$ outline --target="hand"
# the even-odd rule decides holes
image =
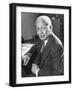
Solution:
[[[36,64],[32,64],[32,68],[31,70],[35,75],[38,68],[39,68]]]
[[[22,64],[26,66],[28,64],[30,57],[28,55],[24,55],[22,58],[23,62],[24,63]]]

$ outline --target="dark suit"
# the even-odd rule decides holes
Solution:
[[[64,73],[64,69],[63,71],[64,67],[63,64],[64,64],[63,60],[64,62],[63,50],[63,46],[60,40],[53,34],[48,37],[48,41],[42,52],[42,54],[40,51],[42,46],[42,42],[41,42],[37,44],[33,47],[31,49],[29,52],[32,53],[32,58],[31,56],[32,60],[32,63],[34,63],[38,65],[40,69],[38,73],[38,76],[48,76],[59,75],[63,75]],[[27,66],[29,69],[29,62]],[[31,68],[31,63],[30,65]],[[31,60],[29,61],[31,62]]]

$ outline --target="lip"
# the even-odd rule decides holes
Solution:
[[[46,35],[39,35],[39,37],[44,37]]]

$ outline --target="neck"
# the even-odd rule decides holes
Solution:
[[[52,33],[48,35],[46,39],[42,40],[44,41],[50,38],[52,34]]]

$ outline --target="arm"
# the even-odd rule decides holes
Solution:
[[[34,61],[37,54],[36,53],[36,49],[34,45],[22,58],[22,69],[24,74],[24,71],[27,75],[31,74],[31,70],[32,64]]]
[[[59,47],[59,48],[56,52],[55,51],[53,56],[54,64],[54,74],[59,75],[64,75],[64,57],[63,48]]]
[[[32,59],[34,59],[34,56],[36,57],[36,48],[35,48],[35,45],[26,54],[22,54],[22,61],[23,61],[23,65],[25,65],[26,66],[29,63],[29,61],[32,61]],[[33,57],[33,58],[32,57]]]

